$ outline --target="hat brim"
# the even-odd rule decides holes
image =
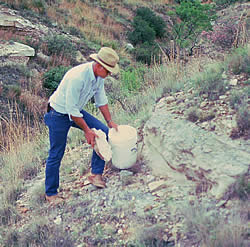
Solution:
[[[108,66],[108,65],[99,60],[97,54],[91,54],[90,57],[92,59],[100,64],[106,69],[113,74],[117,74],[118,73],[120,69],[119,70],[119,65],[117,64],[116,63],[115,67]]]

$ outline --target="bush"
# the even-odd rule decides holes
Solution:
[[[244,92],[240,91],[233,91],[229,99],[229,104],[232,109],[238,109],[241,105],[245,103],[250,96],[250,92],[249,92],[246,90],[242,91]]]
[[[158,224],[154,224],[153,226],[141,227],[136,233],[136,245],[134,246],[147,246],[156,247],[173,246],[171,242],[166,241],[163,239],[164,233],[164,225]]]
[[[141,87],[142,83],[144,80],[144,74],[145,70],[144,67],[140,67],[137,69],[136,69],[132,67],[127,70],[121,70],[121,74],[122,88],[125,92],[134,92],[138,91]]]
[[[218,25],[214,27],[213,31],[207,32],[202,32],[202,36],[204,37],[215,44],[223,48],[231,48],[235,39],[235,37],[237,30],[236,24],[232,22],[227,22],[220,26]]]
[[[201,201],[196,200],[191,204],[185,204],[179,209],[182,214],[184,218],[183,228],[184,232],[188,239],[192,239],[196,244],[194,245],[201,246],[205,246],[222,247],[226,246],[228,247],[239,246],[243,247],[248,245],[245,241],[247,238],[248,231],[247,224],[247,217],[246,213],[242,213],[238,208],[232,208],[229,215],[225,218],[215,210],[215,207],[211,201],[204,199]]]
[[[149,26],[147,22],[140,17],[135,17],[134,20],[133,24],[134,28],[134,31],[129,33],[128,36],[128,38],[133,45],[141,44],[146,42],[150,44],[152,44],[154,41],[156,37],[156,34],[153,28]]]
[[[65,36],[61,35],[49,35],[51,36],[47,37],[45,41],[47,45],[47,55],[58,55],[63,54],[64,56],[68,56],[73,59],[76,57],[76,50],[77,52],[75,45],[68,39]]]
[[[141,44],[146,42],[150,44],[154,42],[155,38],[161,38],[164,36],[165,32],[165,25],[166,27],[164,20],[160,17],[155,15],[155,13],[148,8],[147,7],[143,7],[136,10],[136,14],[133,20],[132,27],[133,25],[134,30],[128,34],[128,38],[133,45]]]
[[[143,8],[138,8],[136,11],[136,16],[140,17],[145,21],[147,22],[150,27],[154,29],[157,38],[161,38],[163,37],[165,33],[165,29],[166,25],[164,21],[160,16],[156,16],[154,12],[150,9],[146,7],[141,7]]]
[[[161,59],[159,55],[160,51],[159,47],[156,44],[152,45],[148,43],[144,43],[139,46],[136,47],[136,49],[134,49],[133,53],[137,61],[142,62],[149,65],[154,61],[158,63],[159,62],[161,62]]]
[[[48,94],[50,95],[55,91],[58,86],[64,75],[71,67],[59,66],[54,68],[53,68],[45,73],[44,72],[43,79],[43,87],[47,89]]]
[[[235,186],[235,193],[242,201],[243,199],[243,201],[248,199],[250,194],[250,184],[249,179],[246,175],[241,177],[240,177],[237,182]]]
[[[228,69],[232,71],[235,74],[246,73],[249,77],[250,75],[250,50],[246,48],[238,48],[227,58],[227,62],[226,62]]]
[[[187,120],[192,121],[190,122],[195,122],[199,119],[199,115],[200,113],[198,112],[198,108],[196,107],[192,107],[192,108],[188,110],[187,115]]]
[[[244,135],[248,133],[250,129],[250,113],[248,105],[244,104],[242,104],[237,113],[236,120],[238,129],[241,134]]]
[[[207,94],[209,99],[213,100],[217,99],[219,95],[225,93],[226,89],[226,84],[222,76],[223,70],[223,69],[220,65],[216,64],[212,65],[211,65],[201,73],[197,75],[197,77],[193,79],[193,83],[197,90],[200,95],[205,94]]]

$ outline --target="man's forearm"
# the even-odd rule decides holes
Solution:
[[[109,123],[111,120],[111,116],[108,106],[108,104],[104,105],[99,107],[99,108],[103,116],[107,123]]]
[[[86,133],[89,129],[90,130],[87,124],[82,117],[75,117],[71,115],[71,119]]]

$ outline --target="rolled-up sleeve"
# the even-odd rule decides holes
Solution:
[[[95,100],[95,103],[96,107],[99,107],[107,104],[108,102],[108,100],[105,92],[104,85],[104,81],[102,81],[101,84],[97,90],[94,96]]]
[[[78,109],[78,104],[80,96],[80,93],[82,88],[81,81],[75,79],[70,81],[66,92],[66,102],[65,107],[66,111],[69,115],[69,116],[71,115],[75,117],[80,117],[84,116],[80,113],[79,107]]]

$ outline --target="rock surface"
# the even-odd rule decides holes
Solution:
[[[0,54],[1,62],[0,60],[1,66],[4,66],[12,64],[18,64],[22,63],[23,64],[27,64],[29,57],[33,57],[35,55],[35,51],[34,48],[28,46],[17,42],[0,42]]]
[[[202,192],[207,192],[217,199],[223,198],[231,187],[239,177],[247,173],[249,168],[250,152],[242,149],[241,145],[234,142],[229,138],[225,136],[219,136],[212,132],[209,132],[199,127],[193,123],[183,119],[176,119],[175,115],[168,112],[165,108],[161,107],[156,109],[152,116],[146,124],[144,128],[144,142],[143,155],[147,161],[147,163],[152,169],[155,175],[166,176],[168,186],[178,188],[183,193],[198,194]]]

